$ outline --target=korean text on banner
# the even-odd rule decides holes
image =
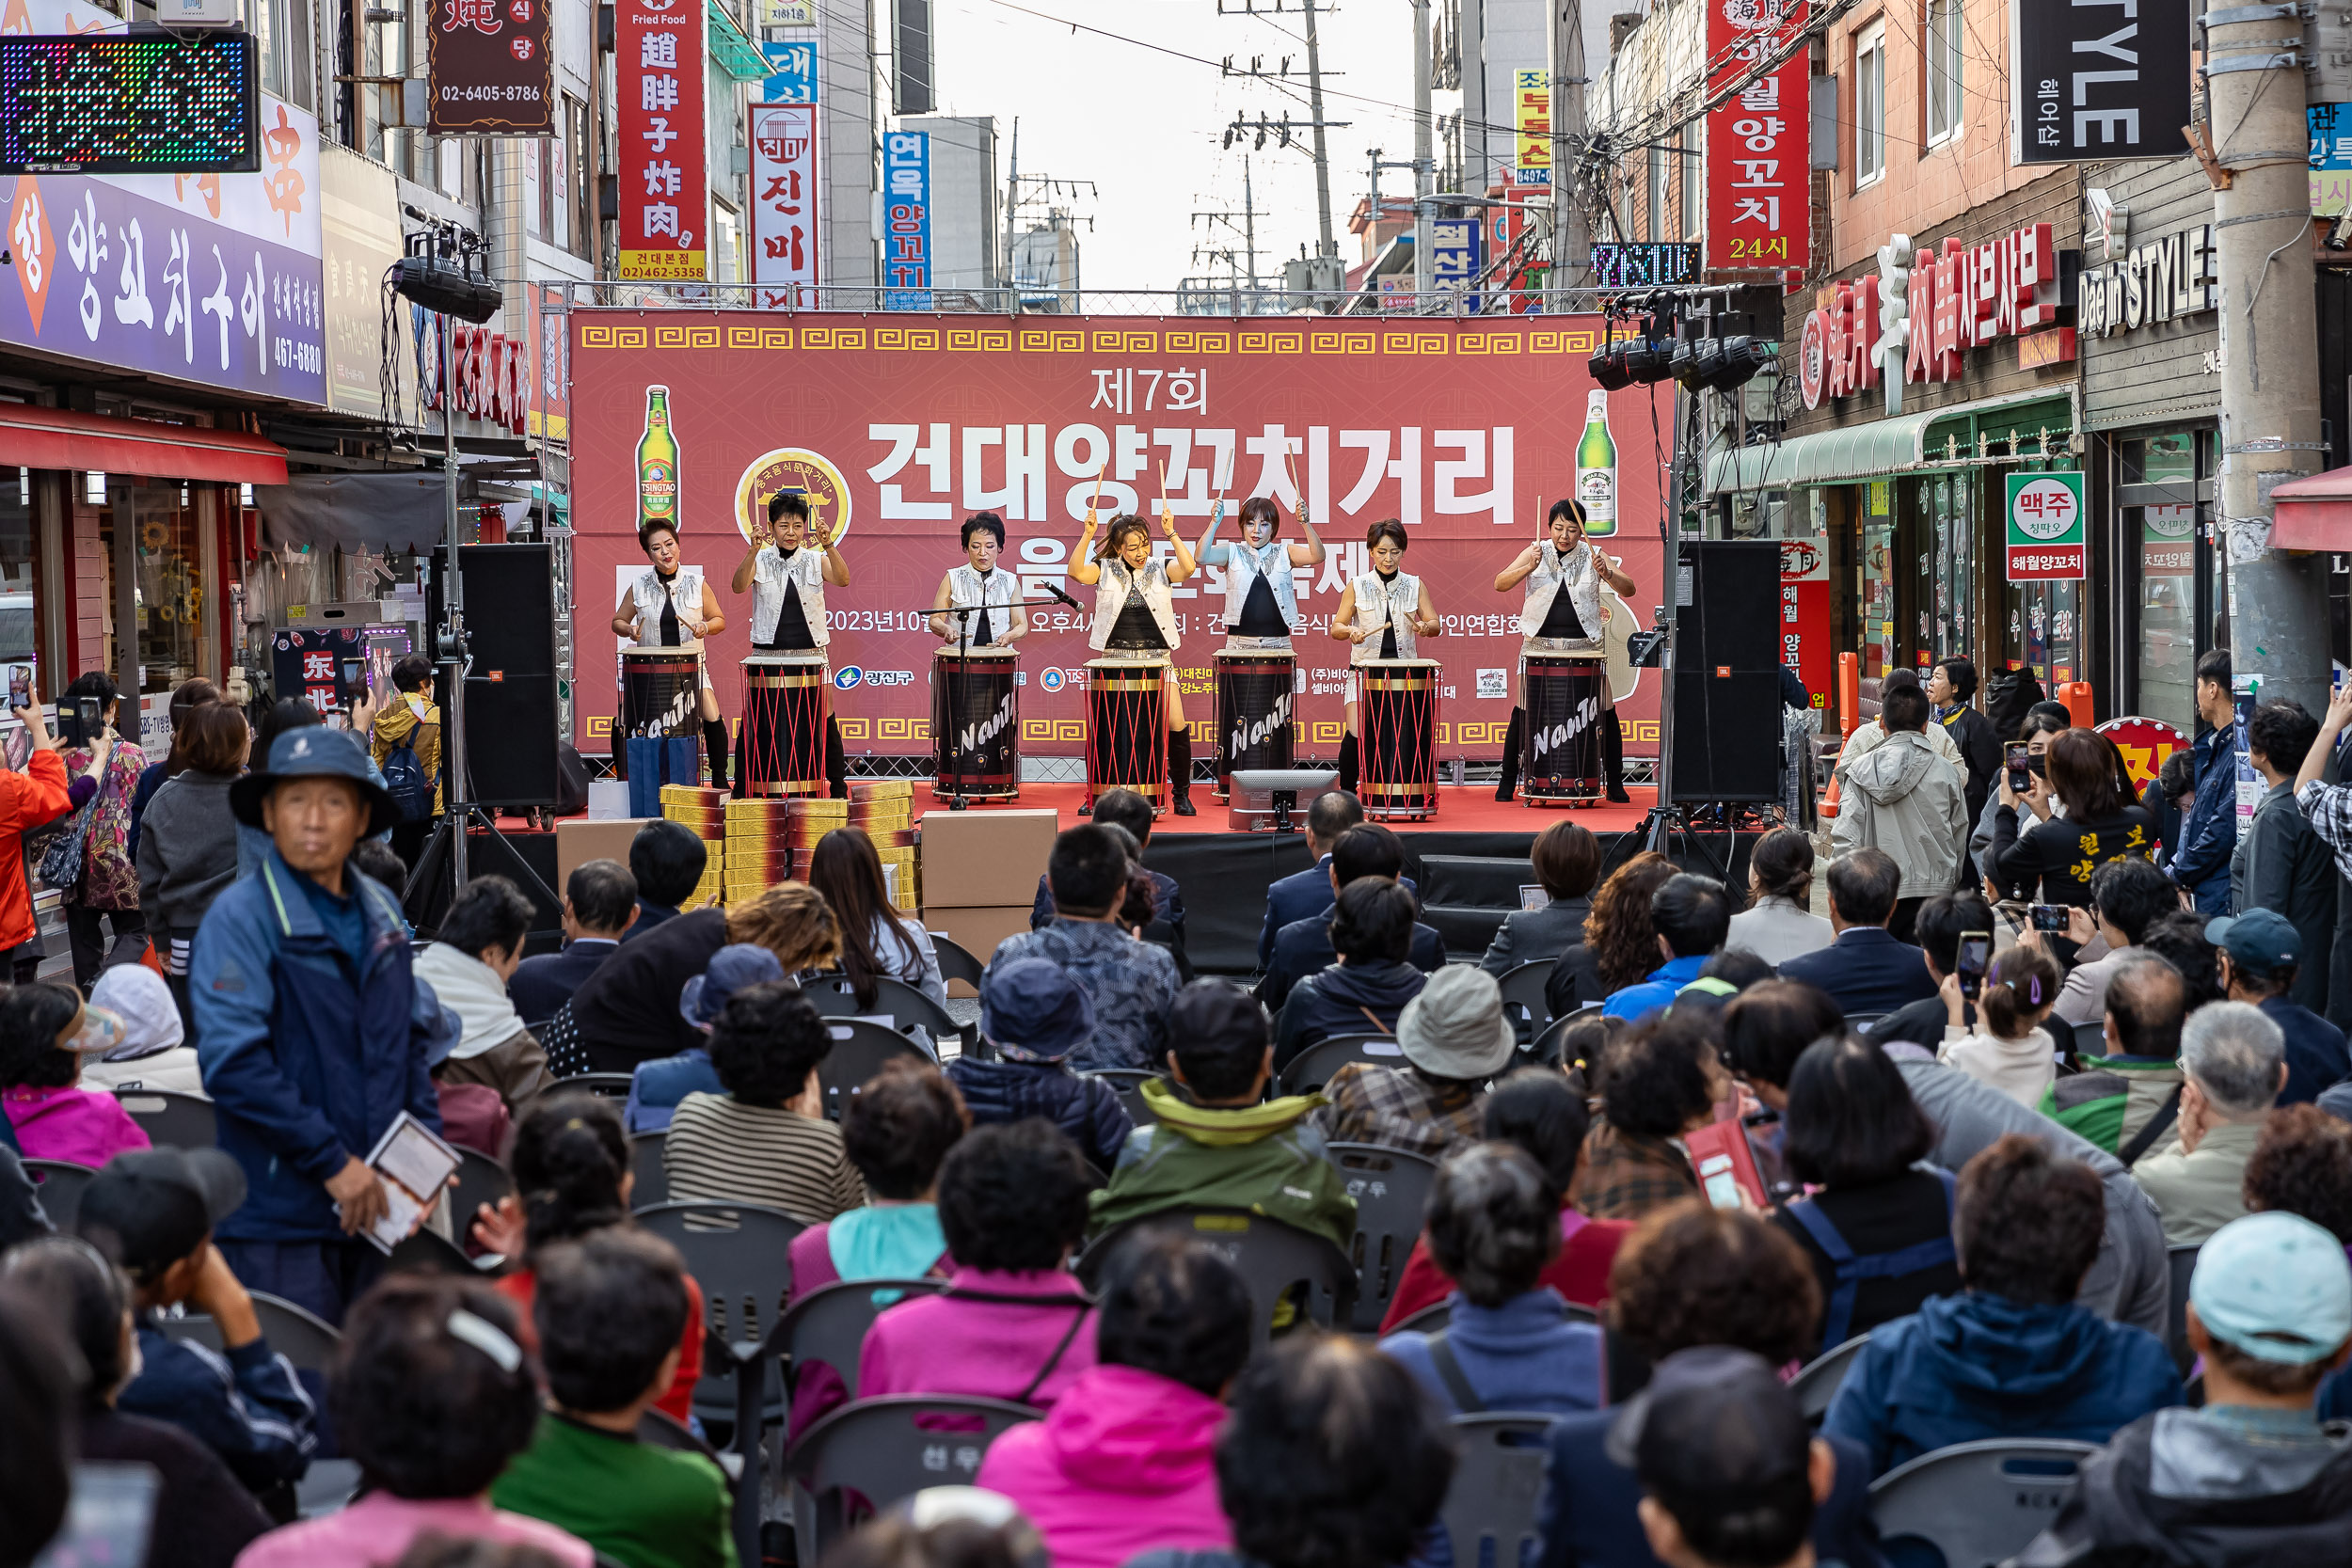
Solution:
[[[432,0],[428,11],[428,128],[430,135],[493,134],[549,137],[557,134],[550,8],[545,0]]]
[[[1549,71],[1521,70],[1515,71],[1515,151],[1510,183],[1518,188],[1549,188],[1550,183],[1550,145],[1551,98]]]
[[[2015,472],[2006,475],[2007,515],[2007,578],[2012,582],[2081,579],[2087,576],[2087,531],[2084,515],[2085,476],[2079,471]]]
[[[1832,615],[1826,540],[1790,539],[1782,541],[1780,547],[1780,604],[1781,662],[1797,673],[1817,707],[1826,707],[1834,678]]]
[[[2352,202],[2352,104],[2315,103],[2308,105],[2310,210],[2314,216],[2333,217],[2341,215]]]
[[[761,47],[769,69],[760,96],[761,102],[774,103],[813,103],[818,101],[817,38],[813,32],[785,40],[766,41]]]
[[[756,302],[761,309],[815,309],[819,274],[817,219],[817,111],[811,104],[756,105],[751,110],[754,281],[758,286]]]
[[[1706,43],[1710,94],[1740,82],[1745,84],[1708,113],[1706,129],[1707,264],[1709,268],[1801,271],[1808,265],[1811,230],[1807,146],[1808,57],[1796,41],[1804,29],[1807,0],[1718,0],[1708,8]],[[1781,62],[1749,80],[1759,66],[1773,59]]]
[[[1476,217],[1453,219],[1439,218],[1432,222],[1432,276],[1437,290],[1462,293],[1474,287],[1483,270],[1483,223]],[[1470,309],[1478,309],[1476,297],[1472,298]]]
[[[883,197],[885,226],[883,266],[884,308],[891,310],[929,310],[933,309],[933,277],[930,137],[928,133],[892,132],[883,136]]]
[[[2190,150],[2185,130],[2192,119],[2192,0],[2139,0],[2132,7],[2052,5],[2045,0],[2010,0],[2013,46],[2012,163],[2029,166],[2097,160],[2178,157]]]
[[[707,18],[701,0],[619,0],[616,9],[619,238],[617,277],[624,280],[702,279],[707,276],[707,164],[706,98]]]

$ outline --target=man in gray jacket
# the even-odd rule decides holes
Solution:
[[[2249,760],[2267,786],[2235,846],[2230,864],[2233,909],[2240,914],[2260,908],[2281,915],[2296,928],[2303,954],[2321,955],[2332,951],[2337,912],[2337,877],[2329,847],[2317,836],[2295,798],[2296,774],[2318,737],[2319,724],[2297,702],[2280,700],[2262,704],[2251,716],[2248,728]],[[2316,1012],[2327,1011],[2329,987],[2328,964],[2315,961],[2302,964],[2289,991],[2292,1002]]]
[[[1887,928],[1899,940],[1910,941],[1918,908],[1928,898],[1952,889],[1968,824],[1963,784],[1959,770],[1931,746],[1926,733],[1931,705],[1915,685],[1902,685],[1884,693],[1881,717],[1888,734],[1885,742],[1844,769],[1846,786],[1832,834],[1833,851],[1839,856],[1860,847],[1878,847],[1893,857],[1902,873],[1895,914]]]

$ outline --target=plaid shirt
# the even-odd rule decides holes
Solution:
[[[1578,1189],[1578,1207],[1592,1219],[1637,1221],[1658,1209],[1697,1195],[1700,1189],[1686,1154],[1671,1140],[1624,1132],[1604,1120],[1596,1122],[1586,1139]]]
[[[1483,1115],[1483,1094],[1460,1085],[1433,1083],[1415,1070],[1359,1062],[1343,1067],[1324,1087],[1325,1103],[1311,1114],[1313,1123],[1328,1141],[1371,1143],[1440,1159],[1456,1148],[1479,1140]]]
[[[2332,852],[2339,873],[2352,879],[2352,785],[2331,785],[2315,780],[2297,792],[2295,800],[2312,830]]]

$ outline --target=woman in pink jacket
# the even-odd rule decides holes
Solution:
[[[975,1483],[1010,1497],[1041,1530],[1056,1568],[1114,1568],[1155,1547],[1215,1551],[1232,1546],[1231,1528],[1220,1503],[1214,1464],[1215,1440],[1224,1416],[1223,1392],[1249,1356],[1251,1301],[1240,1275],[1206,1247],[1180,1235],[1146,1233],[1130,1242],[1110,1262],[1108,1286],[1100,1307],[1097,1365],[1073,1381],[1045,1420],[1010,1429],[992,1444]]]
[[[24,1157],[101,1167],[118,1152],[150,1148],[150,1139],[111,1093],[83,1089],[77,1085],[83,1054],[102,1054],[123,1042],[120,1022],[103,1010],[89,1010],[71,986],[35,982],[15,986],[0,998],[0,1101]]]

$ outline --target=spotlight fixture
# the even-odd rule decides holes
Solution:
[[[1775,356],[1775,347],[1768,341],[1746,335],[1729,337],[1722,341],[1719,364],[1712,373],[1707,375],[1702,384],[1720,390],[1730,390],[1754,378]]]
[[[1674,379],[1687,390],[1717,384],[1713,379],[1722,370],[1724,350],[1722,341],[1709,335],[1684,341],[1677,344],[1672,356],[1671,367]]]
[[[1625,362],[1629,380],[1635,384],[1651,385],[1669,378],[1672,373],[1673,343],[1645,336],[1625,345]]]
[[[395,292],[429,310],[475,324],[485,322],[502,309],[502,293],[496,285],[471,276],[451,261],[411,256],[395,262],[392,272]]]

